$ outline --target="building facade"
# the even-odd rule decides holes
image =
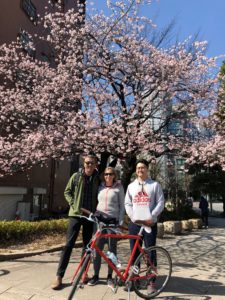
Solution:
[[[56,161],[50,158],[45,167],[35,166],[24,172],[19,172],[11,176],[6,176],[0,179],[0,220],[11,220],[17,218],[28,220],[45,217],[47,215],[55,213],[62,213],[66,211],[67,205],[63,193],[67,182],[72,172],[78,168],[78,160],[74,159],[72,165],[70,161]],[[52,52],[47,42],[37,43],[34,40],[35,50],[28,47],[30,40],[29,34],[37,36],[43,34],[43,27],[39,21],[42,16],[47,12],[55,12],[59,3],[55,0],[0,0],[0,44],[6,43],[7,44],[18,38],[23,48],[29,55],[42,60],[47,60],[51,59]],[[63,13],[72,8],[77,9],[77,0],[62,0],[60,9]]]

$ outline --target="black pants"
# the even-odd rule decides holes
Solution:
[[[203,212],[201,215],[202,220],[203,224],[203,226],[208,226],[208,212]]]
[[[77,238],[82,224],[83,228],[82,234],[83,242],[83,249],[82,253],[83,253],[91,238],[92,238],[93,230],[93,223],[83,218],[75,217],[70,217],[69,219],[69,223],[67,231],[67,238],[65,246],[61,254],[61,257],[59,263],[57,272],[57,276],[63,277],[64,275],[69,262],[73,247],[74,247]]]
[[[140,241],[141,247],[144,240],[145,249],[146,248],[157,245],[156,244],[157,230],[157,224],[155,224],[155,225],[151,227],[151,232],[149,233],[147,233],[144,229],[143,234],[143,238],[141,242]],[[129,234],[136,235],[137,235],[140,229],[140,226],[135,224],[131,222],[128,226]],[[130,248],[132,252],[136,240],[132,239],[130,239]],[[137,249],[135,253],[134,258],[132,263],[134,263],[140,253],[141,252]]]

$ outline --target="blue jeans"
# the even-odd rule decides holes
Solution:
[[[157,230],[157,223],[150,228],[152,229],[150,233],[147,233],[144,229],[142,239],[140,242],[141,247],[142,245],[144,240],[145,249],[146,248],[157,245],[156,244]],[[138,225],[131,222],[128,226],[129,234],[136,235],[137,235],[139,231],[141,226]],[[136,240],[132,239],[130,239],[130,248],[132,252]],[[134,256],[133,260],[133,264],[141,252],[137,249]]]

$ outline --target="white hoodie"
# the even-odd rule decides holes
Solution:
[[[147,220],[151,219],[154,223],[157,222],[157,218],[164,208],[164,197],[161,185],[157,182],[149,178],[141,184],[136,178],[132,183],[129,184],[126,194],[125,199],[125,206],[126,212],[133,223],[137,220]]]

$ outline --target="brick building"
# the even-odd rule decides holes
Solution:
[[[57,161],[50,159],[46,167],[35,166],[31,169],[25,172],[19,172],[12,176],[6,176],[0,179],[0,220],[10,220],[15,219],[17,213],[21,219],[29,220],[42,217],[49,213],[65,211],[67,206],[63,194],[65,186],[72,171],[78,168],[78,160],[74,160],[72,164],[68,161]],[[0,44],[9,43],[18,37],[23,47],[29,42],[29,37],[27,33],[40,35],[43,31],[43,27],[39,24],[38,19],[44,15],[45,11],[52,12],[56,10],[56,0],[0,0]],[[36,43],[35,51],[26,47],[28,54],[42,60],[51,58],[51,49],[47,43]],[[65,13],[68,9],[77,7],[77,0],[63,0],[61,3],[61,10]]]

